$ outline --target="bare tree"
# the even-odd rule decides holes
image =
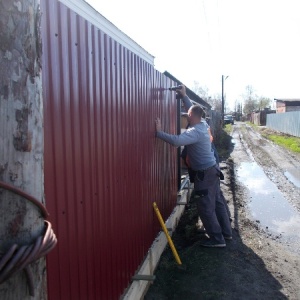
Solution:
[[[245,89],[246,90],[244,96],[243,94],[244,102],[244,106],[243,110],[244,114],[248,114],[254,111],[261,110],[262,110],[265,108],[270,106],[271,99],[270,101],[270,99],[263,96],[257,96],[254,89],[251,85],[247,85]]]
[[[255,91],[253,87],[251,85],[247,85],[245,89],[246,91],[244,96],[246,100],[253,100],[257,98],[256,94],[255,96]]]
[[[256,110],[257,106],[257,97],[254,92],[254,88],[250,85],[247,85],[245,89],[245,94],[243,95],[244,101],[244,106],[243,110],[244,114],[248,114]]]
[[[191,89],[192,91],[204,100],[207,101],[208,97],[208,88],[206,86],[202,87],[198,81],[194,81],[194,85]]]
[[[221,112],[222,106],[221,96],[219,95],[217,95],[209,96],[209,90],[206,86],[202,87],[198,81],[194,81],[194,86],[190,89],[196,94],[204,100],[209,104],[211,105],[212,109],[217,111]]]
[[[222,109],[222,103],[221,96],[219,95],[214,95],[216,96],[211,96],[207,101],[212,107],[215,111],[217,111],[221,113]]]
[[[270,108],[271,99],[270,98],[262,97],[264,96],[260,97],[259,96],[258,103],[258,109],[260,110],[264,110],[266,108]]]

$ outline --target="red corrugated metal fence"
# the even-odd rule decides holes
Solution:
[[[56,0],[41,0],[42,18],[44,115],[45,137],[45,190],[46,204],[53,226],[58,238],[58,245],[47,257],[48,295],[50,300],[67,299],[118,299],[130,282],[131,278],[146,254],[160,228],[151,204],[156,201],[164,218],[167,218],[175,205],[177,186],[176,149],[154,138],[154,120],[156,116],[162,117],[163,125],[167,130],[176,133],[176,100],[172,93],[162,89],[171,85],[171,81],[138,56],[127,49],[90,23]]]

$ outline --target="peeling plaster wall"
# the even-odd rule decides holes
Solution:
[[[41,66],[40,64],[41,52],[39,0],[25,0],[21,1],[1,0],[0,5],[0,180],[4,182],[17,187],[39,200],[43,201],[44,196],[43,171],[43,114]],[[44,221],[39,210],[33,205],[23,198],[0,188],[0,256],[3,256],[12,244],[25,245],[33,242],[42,232],[44,228]],[[33,281],[35,292],[35,297],[29,296],[27,283],[23,272],[18,273],[0,285],[0,299],[46,299],[45,259],[41,259],[29,266],[33,274]]]

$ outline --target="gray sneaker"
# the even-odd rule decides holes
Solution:
[[[219,243],[214,241],[210,239],[206,240],[200,241],[200,245],[204,247],[217,248],[221,248],[226,247],[226,244],[224,243]]]

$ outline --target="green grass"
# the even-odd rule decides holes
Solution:
[[[249,125],[255,130],[261,133],[261,135],[268,139],[272,141],[276,144],[282,146],[291,151],[296,153],[300,153],[300,138],[279,132],[274,131],[267,128],[258,126],[253,124],[249,122],[246,123]]]
[[[255,130],[259,132],[262,136],[272,141],[276,144],[281,146],[295,153],[300,153],[300,138],[279,132],[247,122],[245,123],[250,126]],[[217,138],[214,142],[217,148],[220,158],[226,158],[230,155],[231,149],[231,139],[230,134],[232,130],[232,125],[227,123],[219,133]],[[242,130],[246,130],[243,127]]]
[[[300,138],[287,136],[280,136],[273,134],[267,135],[268,136],[266,137],[275,143],[284,147],[292,151],[293,152],[300,153]]]
[[[230,134],[232,130],[232,124],[226,124],[224,127],[224,131],[228,134]]]

